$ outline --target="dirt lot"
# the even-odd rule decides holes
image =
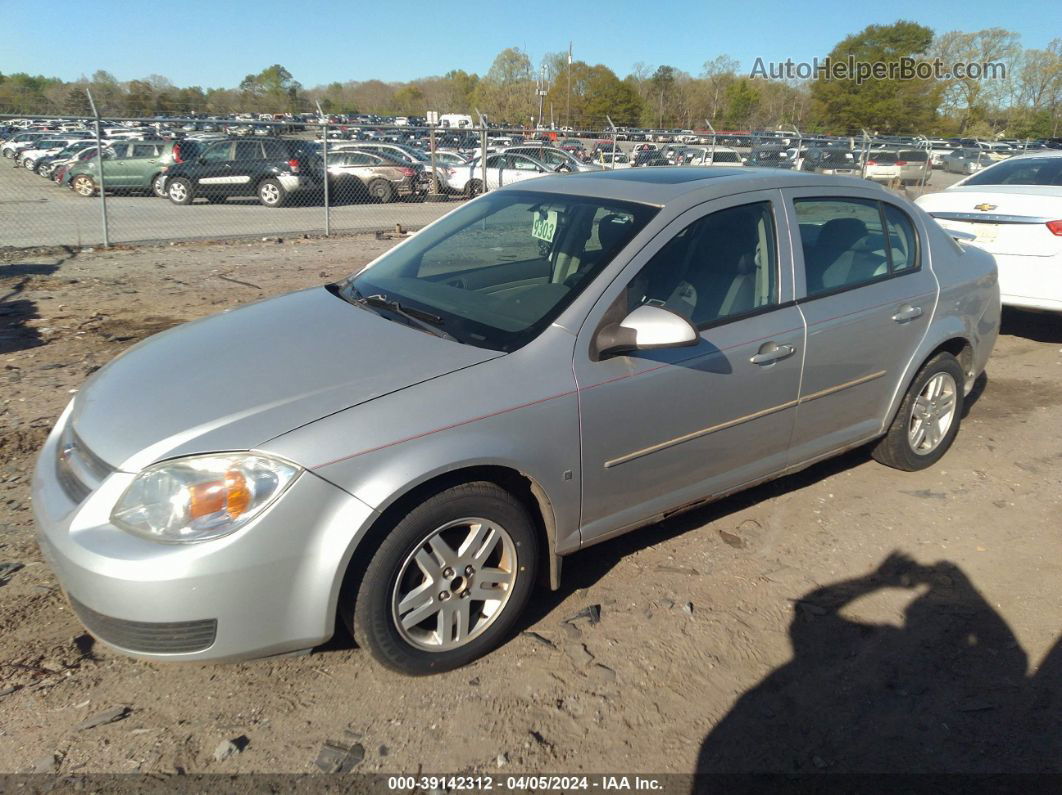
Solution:
[[[67,772],[310,772],[325,741],[362,745],[360,771],[513,772],[771,770],[780,772],[1062,770],[1062,322],[1012,312],[953,449],[934,469],[913,475],[885,469],[862,450],[570,558],[562,592],[540,592],[519,636],[471,668],[415,681],[382,671],[343,636],[311,655],[224,666],[163,666],[129,660],[93,643],[69,612],[33,541],[28,479],[33,459],[50,425],[85,377],[127,346],[160,329],[228,307],[345,275],[392,244],[372,238],[163,246],[105,252],[0,251],[0,561],[24,566],[0,579],[0,772],[40,770]],[[128,707],[122,720],[78,731],[79,722],[115,707]],[[243,751],[216,762],[218,743],[237,738]],[[600,605],[600,620],[573,616]]]

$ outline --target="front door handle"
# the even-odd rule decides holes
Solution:
[[[903,323],[908,322],[919,317],[923,314],[923,308],[906,304],[899,308],[897,312],[892,315],[892,320],[898,323]]]
[[[795,351],[794,346],[786,344],[778,345],[773,342],[768,342],[761,346],[758,353],[750,357],[750,362],[759,365],[768,365],[792,355]]]

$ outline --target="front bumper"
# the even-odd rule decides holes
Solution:
[[[57,475],[56,458],[62,420],[49,436],[36,465],[33,483],[33,505],[40,548],[83,623],[100,641],[120,651],[146,659],[172,661],[222,661],[244,659],[306,649],[326,641],[333,634],[337,599],[344,573],[355,546],[378,514],[355,498],[312,473],[304,471],[262,516],[229,536],[195,544],[163,544],[134,536],[109,524],[109,511],[134,477],[130,473],[114,472],[80,503],[69,495]]]

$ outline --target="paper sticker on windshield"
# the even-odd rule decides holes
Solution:
[[[557,225],[558,215],[557,211],[538,212],[534,217],[531,234],[534,238],[542,240],[548,243],[552,242],[556,231]]]

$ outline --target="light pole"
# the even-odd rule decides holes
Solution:
[[[572,63],[572,42],[570,42],[569,47],[567,63],[568,63],[567,74],[567,95],[566,118],[566,125],[570,130],[571,126],[571,85]]]
[[[544,98],[547,92],[545,88],[547,81],[546,77],[547,69],[546,64],[543,63],[541,66],[537,92],[539,97],[538,126],[544,127],[543,121],[543,106]]]

